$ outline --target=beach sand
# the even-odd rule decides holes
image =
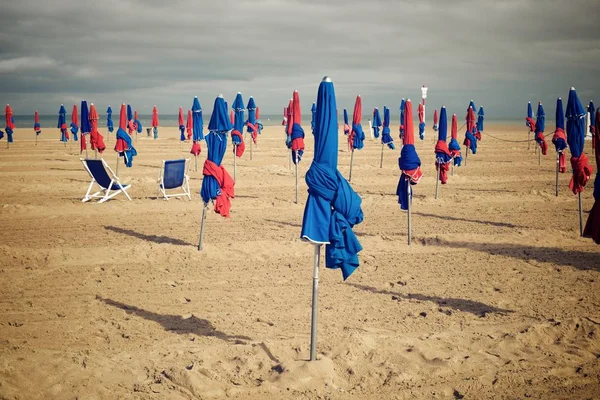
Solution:
[[[206,223],[205,250],[197,251],[202,203],[199,194],[206,151],[204,144],[197,171],[190,171],[193,199],[156,200],[156,182],[161,160],[189,157],[190,143],[180,144],[178,128],[160,128],[158,141],[139,135],[133,168],[118,167],[123,182],[132,184],[130,202],[121,195],[104,204],[80,203],[90,181],[75,150],[61,144],[58,130],[45,128],[36,147],[32,129],[15,129],[15,142],[7,150],[5,139],[0,142],[0,399],[296,399],[573,399],[600,398],[600,247],[579,236],[577,197],[568,190],[569,174],[560,174],[560,197],[554,195],[555,154],[552,146],[539,167],[533,148],[522,142],[502,142],[484,134],[477,154],[468,156],[468,166],[457,168],[435,201],[434,143],[431,128],[416,146],[423,163],[424,178],[414,189],[412,246],[407,246],[407,218],[397,205],[398,151],[385,150],[384,167],[379,169],[380,145],[367,138],[364,149],[355,153],[352,186],[361,195],[365,221],[354,229],[364,248],[360,255],[361,267],[344,283],[340,271],[321,269],[317,361],[309,363],[313,246],[298,240],[307,193],[303,177],[313,156],[313,141],[308,126],[305,158],[300,167],[300,204],[294,204],[294,174],[288,163],[282,127],[267,127],[249,159],[249,147],[238,163],[236,191],[229,220],[209,211]],[[516,141],[527,139],[525,126],[488,124],[486,131],[496,137]],[[340,134],[339,170],[347,177],[350,155]],[[115,169],[114,134],[103,157]],[[584,211],[592,207],[592,182],[583,194]],[[224,162],[232,174],[232,153],[230,144]]]

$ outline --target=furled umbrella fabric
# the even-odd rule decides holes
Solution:
[[[556,152],[559,153],[559,172],[562,173],[566,172],[566,156],[565,151],[567,147],[567,140],[565,132],[564,116],[564,112],[563,108],[562,99],[559,97],[557,100],[555,115],[556,126],[555,131],[552,138],[552,141],[555,146]]]
[[[565,116],[567,120],[567,138],[568,144],[571,154],[571,164],[573,171],[573,175],[569,184],[569,188],[576,194],[583,192],[585,186],[591,177],[593,169],[589,162],[587,155],[583,152],[585,139],[585,118],[586,114],[579,100],[575,89],[571,88],[566,108]]]
[[[452,117],[451,136],[451,140],[448,147],[453,158],[454,166],[460,166],[462,161],[461,149],[460,145],[458,141],[458,134],[457,117],[454,113]]]
[[[100,153],[103,153],[106,148],[103,138],[103,136],[99,133],[98,128],[98,123],[99,117],[96,108],[93,103],[90,106],[89,119],[91,127],[90,134],[90,143],[92,150],[96,150]]]
[[[435,147],[435,155],[436,159],[435,162],[436,170],[438,170],[441,183],[446,185],[447,181],[449,167],[452,160],[452,155],[447,145],[447,112],[445,107],[442,107],[440,113],[440,117],[438,135],[438,140]]]
[[[116,134],[116,142],[114,150],[119,153],[119,157],[124,157],[124,162],[126,167],[132,167],[133,157],[137,155],[137,150],[133,147],[133,143],[130,135],[124,130],[128,128],[128,117],[125,104],[122,104],[120,112],[119,127]]]
[[[469,107],[467,112],[466,121],[466,126],[465,139],[463,143],[466,147],[467,145],[473,154],[476,154],[477,148],[477,138],[475,135],[476,126],[475,122],[474,109],[471,107]]]
[[[234,114],[233,127],[231,134],[231,138],[233,146],[233,150],[236,157],[241,157],[245,150],[245,144],[243,138],[243,132],[245,120],[244,117],[245,105],[243,101],[242,94],[238,92],[234,101],[232,105],[232,110]]]
[[[425,123],[424,120],[424,105],[421,103],[419,103],[418,108],[419,128],[419,136],[421,140],[424,140]]]
[[[7,135],[7,142],[12,144],[13,140],[13,133],[15,128],[13,112],[11,107],[8,103],[5,108],[5,131]]]
[[[535,127],[535,139],[538,144],[539,145],[543,155],[547,155],[547,149],[548,147],[544,136],[545,124],[545,114],[543,106],[541,102],[539,102],[538,106],[536,122]]]
[[[186,140],[185,131],[186,128],[184,119],[184,115],[182,106],[179,107],[178,116],[178,122],[180,133],[180,141],[183,142]]]
[[[112,133],[114,130],[114,124],[112,118],[112,109],[109,104],[106,113],[107,111],[107,128],[108,132]]]
[[[314,136],[315,125],[316,111],[316,103],[313,102],[311,108],[311,131]]]
[[[485,112],[483,106],[480,106],[479,110],[477,114],[478,115],[476,124],[477,132],[479,133],[484,131],[484,124]],[[481,140],[481,137],[479,137],[478,140]]]
[[[377,140],[379,138],[380,130],[382,125],[380,113],[378,109],[379,108],[374,108],[373,113],[373,121],[372,125],[373,133],[374,136]]]
[[[410,99],[405,102],[404,121],[404,132],[403,145],[399,161],[399,167],[402,172],[397,188],[398,201],[402,210],[408,210],[409,201],[411,201],[408,195],[408,185],[414,185],[418,184],[423,175],[420,168],[421,162],[414,145],[414,133],[413,118],[412,103]]]
[[[251,136],[254,143],[256,144],[259,131],[258,127],[256,123],[256,104],[254,99],[250,96],[247,106],[248,115],[248,119],[246,123],[247,131]]]
[[[403,98],[401,99],[400,108],[400,118],[399,133],[399,137],[402,141],[403,140],[404,134],[404,125],[405,117],[404,119],[405,105],[405,99]]]
[[[301,109],[299,96],[299,92],[297,90],[293,92],[293,101],[292,105],[293,109],[292,122],[292,127],[290,136],[291,142],[291,154],[293,164],[298,164],[301,160],[303,155],[305,146],[304,143],[305,134],[301,125]]]
[[[438,113],[437,109],[434,110],[433,119],[433,130],[437,132],[439,128],[439,120]]]
[[[61,104],[58,115],[58,122],[57,126],[59,130],[60,128],[61,133],[61,137],[60,141],[65,142],[69,141],[69,135],[67,130],[66,119],[66,110],[63,104]]]
[[[199,155],[201,151],[201,147],[200,143],[204,138],[203,131],[203,124],[202,109],[199,101],[197,97],[194,97],[192,108],[192,118],[193,122],[192,126],[193,140],[193,144],[190,153],[195,156]]]
[[[349,140],[352,149],[361,150],[364,146],[365,135],[361,125],[362,115],[362,99],[360,95],[356,97],[353,113],[351,134],[350,132],[349,136]]]
[[[315,146],[313,162],[306,174],[305,179],[308,186],[308,197],[304,212],[301,234],[301,238],[317,244],[326,244],[325,257],[326,268],[341,269],[344,281],[359,267],[358,253],[363,249],[351,228],[363,221],[363,213],[361,207],[362,200],[337,169],[338,154],[337,111],[334,88],[329,78],[325,78],[319,87],[317,97],[317,112],[315,122]]]
[[[34,117],[34,130],[36,134],[37,135],[41,134],[41,127],[39,118],[39,114],[37,110],[35,110]]]
[[[529,131],[532,132],[536,131],[535,130],[535,122],[533,118],[533,113],[532,106],[530,102],[528,102],[527,113],[526,122],[526,126],[529,127]]]
[[[186,124],[186,128],[187,140],[192,140],[193,134],[193,119],[192,112],[189,108],[188,110]]]
[[[394,142],[392,136],[391,137],[390,122],[390,109],[384,106],[384,116],[382,132],[382,144],[387,145],[390,149],[394,150],[395,148]]]
[[[587,110],[590,115],[590,119],[589,132],[591,134],[592,140],[592,148],[594,148],[595,150],[596,137],[595,133],[597,128],[596,129],[595,111],[595,107],[593,101],[590,101],[588,105],[588,106]]]
[[[349,121],[347,109],[344,108],[343,111],[344,127],[343,125],[344,134],[347,136],[349,136],[351,129],[349,125]]]
[[[135,131],[135,129],[133,125],[134,122],[133,117],[133,110],[130,104],[127,104],[127,126],[128,134],[132,135],[131,134]]]
[[[142,124],[139,118],[138,111],[136,110],[134,110],[133,123],[133,128],[135,132],[140,133],[141,133],[143,129]]]
[[[72,114],[72,121],[70,125],[70,129],[73,136],[74,141],[77,141],[78,139],[77,135],[79,131],[78,116],[78,112],[77,105],[73,105]]]
[[[228,117],[227,105],[221,95],[215,99],[212,115],[208,127],[209,133],[205,136],[208,154],[204,164],[203,171],[204,176],[200,193],[205,204],[212,200],[216,201],[214,211],[227,219],[230,215],[231,200],[234,196],[234,181],[224,167],[222,163],[226,150],[227,142],[227,134],[233,127]]]
[[[595,200],[591,210],[590,211],[583,233],[585,237],[591,237],[595,243],[600,244],[600,130],[595,129],[593,132],[594,137],[596,166],[596,175],[594,183],[594,187],[593,196]],[[595,126],[600,126],[600,109],[598,109],[593,117]]]
[[[151,122],[153,129],[154,139],[156,139],[158,138],[158,134],[159,118],[158,111],[156,105],[153,106],[152,117],[152,122]]]
[[[89,119],[89,111],[88,106],[86,100],[82,100],[80,108],[80,124],[81,122],[80,130],[81,134],[80,147],[80,153],[86,150],[87,146],[86,140],[87,140],[86,136],[91,132],[91,125]]]

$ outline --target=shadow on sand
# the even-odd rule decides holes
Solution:
[[[477,223],[481,224],[494,226],[498,227],[517,228],[527,228],[526,226],[522,226],[516,225],[509,223],[499,222],[485,221],[465,218],[448,216],[446,215],[439,215],[427,213],[417,212],[413,212],[413,215],[416,215],[426,217],[436,218],[444,220],[458,221],[467,222]]]
[[[166,236],[152,235],[148,235],[144,234],[131,230],[113,226],[104,226],[105,229],[111,231],[118,233],[123,234],[137,238],[146,241],[162,244],[164,243],[182,246],[195,246],[188,242],[179,239],[171,238]]]
[[[444,298],[436,296],[431,296],[413,293],[405,294],[363,285],[349,283],[349,285],[361,290],[367,291],[372,293],[388,295],[395,297],[395,299],[416,300],[436,303],[439,307],[446,307],[461,311],[467,312],[483,318],[486,314],[494,313],[504,315],[515,312],[514,310],[502,309],[479,302],[465,299],[455,298]]]

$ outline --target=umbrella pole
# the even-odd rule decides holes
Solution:
[[[296,156],[295,171],[295,203],[298,204],[298,160]]]
[[[321,244],[319,244],[314,246],[314,262],[313,277],[312,300],[311,327],[310,359],[310,361],[316,361],[317,330],[318,310],[317,303],[318,305],[318,292],[319,274],[320,254]]]
[[[288,169],[291,170],[291,150],[289,147],[288,152]]]
[[[207,203],[204,203],[202,215],[201,224],[200,234],[199,238],[198,251],[201,251],[203,248],[203,243],[204,231],[206,216]]]
[[[530,146],[531,142],[530,141],[530,133],[532,132],[528,131],[528,140],[527,138],[528,146],[528,150],[530,150]]]
[[[86,159],[88,159],[88,154],[87,145],[86,148]]]
[[[237,161],[237,157],[236,153],[237,145],[234,144],[234,176],[233,175],[234,182],[235,184],[236,178],[236,171]]]
[[[454,176],[454,161],[452,158],[451,171],[451,176]]]
[[[469,150],[468,146],[466,151],[465,158],[465,168],[467,165],[467,160],[469,152]]]
[[[119,154],[117,151],[116,170],[116,174],[118,177],[119,169]],[[87,158],[87,149],[86,151],[86,160]]]
[[[439,184],[441,171],[441,165],[439,164],[436,165],[437,169],[436,179],[435,194],[435,199],[438,199],[439,188]]]
[[[254,159],[253,158],[253,139],[251,134],[250,137],[251,135],[250,148],[250,160]]]
[[[409,182],[407,190],[408,194],[408,207],[407,211],[408,221],[408,244],[410,247],[411,243],[411,218],[412,198],[412,192],[410,183]],[[404,179],[408,179],[405,176]]]
[[[351,182],[352,175],[353,159],[354,153],[354,149],[352,149],[351,153],[350,168],[349,173],[349,177],[348,181]]]
[[[579,222],[580,232],[580,236],[583,236],[583,220],[582,203],[582,199],[581,192],[579,192],[578,195],[579,213]]]
[[[35,134],[35,146],[37,146],[38,139],[38,135],[36,132]]]
[[[560,154],[561,153],[557,152],[556,163],[556,169],[555,188],[555,195],[558,196],[559,190],[558,191],[559,175],[559,160]]]
[[[197,165],[198,167],[197,160],[197,155],[195,155],[195,172],[197,172]]]
[[[380,166],[381,169],[383,165],[384,144],[382,140],[381,149]]]
[[[541,148],[540,151],[538,153],[538,165],[541,165]]]

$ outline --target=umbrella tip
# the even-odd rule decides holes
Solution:
[[[575,90],[575,88],[573,87],[571,87],[570,90]]]
[[[332,81],[330,77],[328,76],[324,76],[322,80],[322,82],[326,82],[331,83]]]
[[[223,98],[223,94],[220,94],[216,97],[220,98]]]

